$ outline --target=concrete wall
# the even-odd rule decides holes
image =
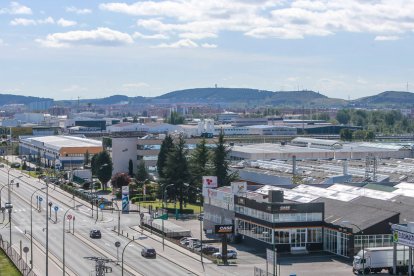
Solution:
[[[132,160],[133,164],[133,170],[135,174],[137,170],[137,137],[132,137],[130,138],[112,138],[112,149],[113,175],[119,172],[128,172],[129,160]]]

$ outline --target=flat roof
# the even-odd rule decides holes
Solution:
[[[31,137],[23,139],[23,141],[27,141],[30,143],[43,143],[44,147],[51,148],[58,150],[65,147],[102,147],[102,141],[95,140],[74,136],[52,135],[54,136],[41,136]]]

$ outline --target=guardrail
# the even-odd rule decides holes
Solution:
[[[1,233],[0,236],[0,246],[9,258],[14,264],[19,271],[25,276],[39,276],[33,272],[30,267],[22,257],[15,249],[11,247],[8,241],[3,240]]]

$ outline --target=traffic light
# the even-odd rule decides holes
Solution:
[[[17,188],[19,188],[19,182],[17,182],[16,185]]]

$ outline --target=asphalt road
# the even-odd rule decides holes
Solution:
[[[98,220],[92,217],[89,206],[81,206],[75,211],[71,210],[67,213],[75,216],[75,235],[66,232],[65,239],[65,259],[67,272],[79,275],[89,275],[94,268],[95,263],[83,257],[99,257],[111,259],[115,262],[107,264],[113,268],[113,275],[121,275],[120,265],[115,264],[118,256],[121,261],[121,253],[129,239],[119,236],[112,230],[117,224],[117,212],[104,211],[102,220],[100,211]],[[12,222],[12,240],[15,248],[19,250],[19,240],[23,241],[21,245],[30,247],[30,198],[36,188],[45,187],[44,183],[24,175],[12,169],[9,175],[9,179],[20,183],[19,188],[13,186],[11,196],[13,205]],[[124,253],[125,275],[195,275],[185,268],[187,262],[194,263],[193,258],[180,258],[180,266],[166,258],[146,259],[141,256],[142,245],[132,241]],[[63,240],[63,213],[74,205],[73,199],[58,189],[49,188],[49,199],[53,204],[51,218],[49,222],[49,257],[53,257],[49,261],[49,275],[58,275],[62,273]],[[37,194],[42,196],[41,212],[36,212],[36,194],[33,198],[33,239],[44,248],[46,243],[45,229],[46,225],[46,212],[45,197],[43,190]],[[35,253],[33,260],[35,270],[41,275],[46,275],[46,264],[44,254]],[[122,230],[127,230],[130,226],[137,225],[140,217],[135,213],[121,215]],[[4,239],[9,240],[8,213],[2,225],[0,231]],[[0,171],[0,186],[8,184],[8,169],[3,167]],[[102,239],[90,239],[89,232],[92,228],[102,230]],[[2,191],[1,197],[3,206],[7,199],[7,186]],[[149,239],[146,244],[158,246],[158,242]],[[121,244],[118,253],[114,244],[119,240]],[[57,222],[55,222],[55,215],[54,206],[58,206],[57,217]],[[66,221],[66,229],[68,229],[68,221]],[[30,251],[27,258],[30,260]],[[136,238],[140,237],[137,232]],[[3,219],[0,214],[0,221]]]

